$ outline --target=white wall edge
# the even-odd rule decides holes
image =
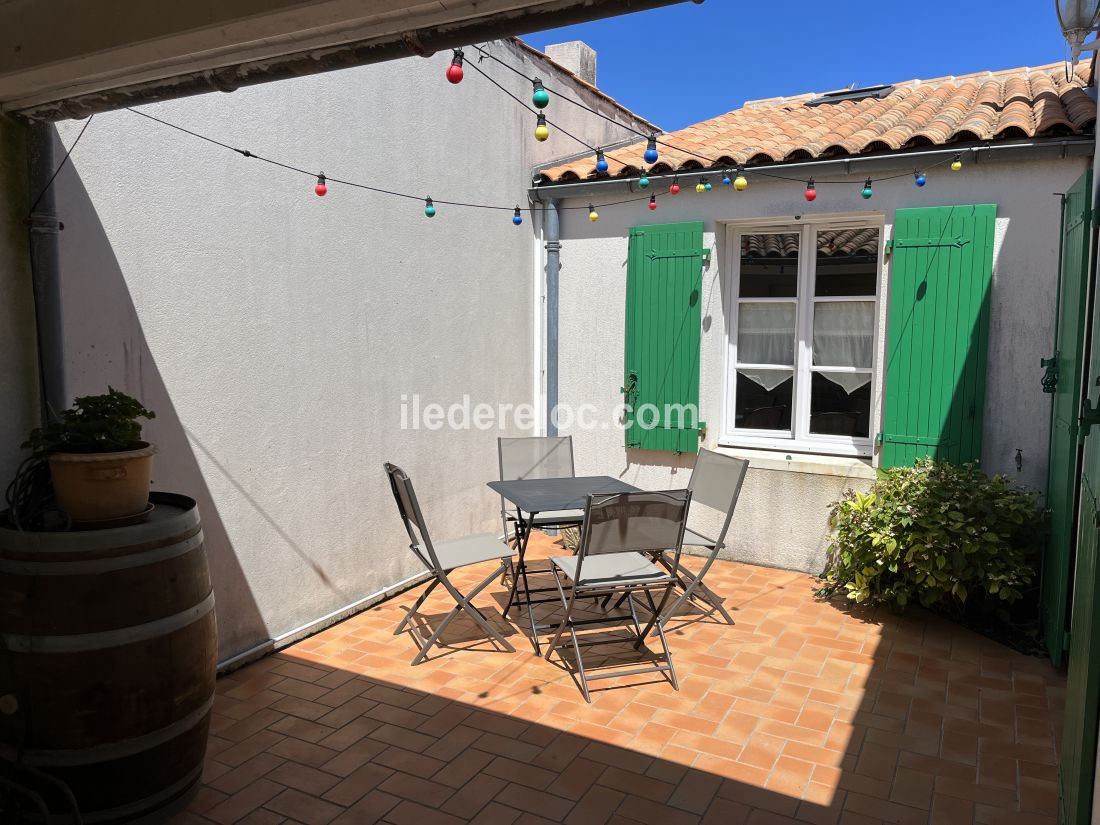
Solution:
[[[376,592],[287,632],[276,636],[218,663],[217,672],[219,676],[224,675],[267,655],[282,649],[306,637],[332,626],[349,617],[403,592],[429,579],[432,575],[430,571],[424,571],[399,581],[393,585]]]

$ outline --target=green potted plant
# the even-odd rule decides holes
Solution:
[[[32,449],[34,458],[47,463],[58,507],[75,522],[99,522],[137,515],[147,510],[155,446],[141,440],[142,426],[138,419],[153,419],[155,414],[133,398],[108,386],[107,394],[76,398],[73,407],[56,416],[44,426],[34,430],[23,446]]]

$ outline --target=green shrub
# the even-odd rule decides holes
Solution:
[[[1004,476],[988,477],[972,463],[960,466],[924,460],[911,467],[883,470],[868,494],[849,490],[834,507],[830,520],[836,533],[830,546],[822,597],[843,591],[850,600],[903,610],[910,601],[960,614],[966,604],[1007,617],[1005,607],[1020,599],[1033,583],[1043,531],[1043,517],[1034,492],[1012,488]]]
[[[576,527],[567,527],[561,529],[560,534],[563,547],[570,552],[575,554],[578,551],[580,542],[580,529]]]

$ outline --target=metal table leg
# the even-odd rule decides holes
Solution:
[[[506,617],[513,604],[519,608],[518,590],[521,577],[524,591],[523,600],[526,604],[534,649],[536,655],[540,655],[540,647],[538,637],[538,629],[535,624],[530,594],[525,558],[527,547],[531,533],[531,525],[536,514],[530,513],[531,522],[527,522],[522,518],[522,513],[518,513],[519,518],[516,523],[517,534],[519,538],[518,549],[518,560],[508,601],[504,612]]]

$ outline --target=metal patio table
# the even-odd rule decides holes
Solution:
[[[519,519],[516,524],[519,557],[504,615],[508,614],[512,606],[526,606],[536,655],[541,655],[538,632],[557,628],[556,624],[536,625],[532,605],[540,603],[560,602],[559,597],[532,599],[530,594],[557,590],[551,587],[530,589],[528,581],[525,555],[531,532],[531,521],[540,513],[564,510],[583,510],[589,495],[637,492],[639,488],[609,476],[575,476],[571,477],[490,481],[488,486],[516,506]],[[518,593],[519,583],[522,578],[524,595]]]

